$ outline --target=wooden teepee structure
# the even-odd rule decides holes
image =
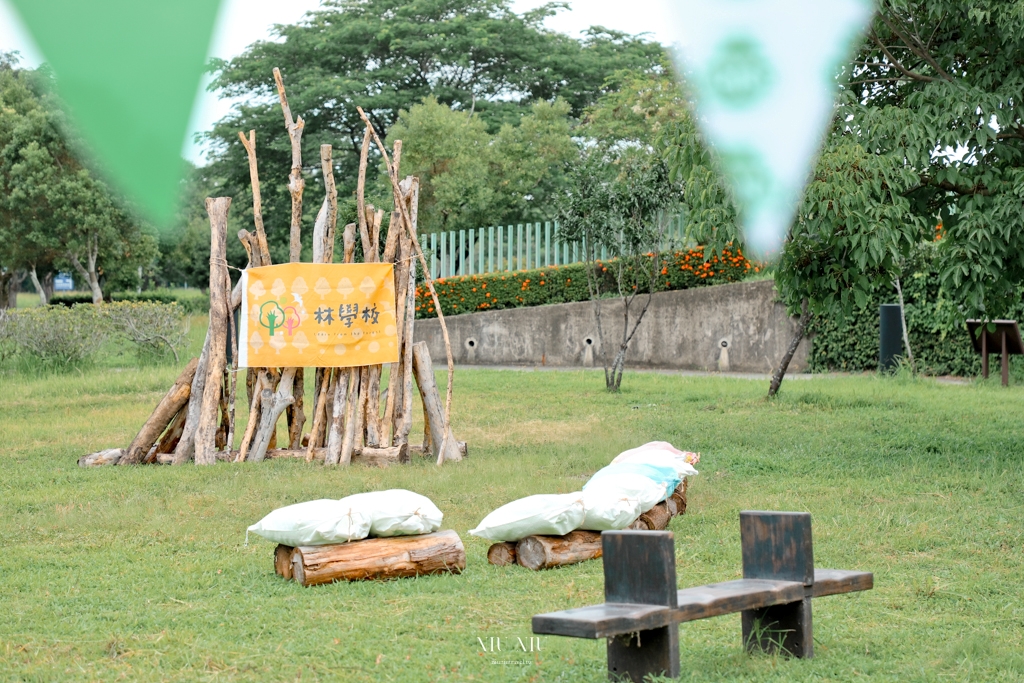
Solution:
[[[417,239],[419,180],[411,175],[400,179],[401,141],[396,141],[390,155],[364,112],[358,109],[365,125],[357,182],[357,222],[345,226],[342,235],[342,263],[354,263],[358,238],[365,263],[394,263],[399,363],[391,365],[387,388],[381,392],[383,366],[317,369],[309,379],[302,368],[248,368],[245,379],[249,419],[238,450],[234,452],[239,343],[233,322],[243,300],[240,281],[232,290],[226,254],[228,216],[232,198],[206,198],[211,227],[210,295],[210,324],[201,355],[191,360],[128,447],[94,453],[78,460],[81,466],[116,464],[169,464],[261,461],[269,457],[300,457],[332,465],[362,462],[377,465],[408,461],[411,450],[434,456],[439,466],[447,460],[461,460],[467,453],[466,444],[455,440],[450,426],[453,362],[447,330],[427,264]],[[448,378],[445,402],[441,402],[425,343],[413,343],[417,259],[439,315],[447,352]],[[274,68],[274,76],[293,155],[288,187],[291,196],[290,261],[301,260],[301,223],[304,188],[301,152],[304,119],[292,116],[280,71]],[[337,199],[331,145],[321,145],[320,156],[325,196],[313,228],[313,263],[335,262]],[[238,134],[247,153],[253,197],[254,231],[240,230],[238,236],[249,257],[248,268],[272,265],[263,223],[255,130]],[[384,211],[365,203],[366,172],[371,145],[376,145],[386,165],[395,203],[383,245],[380,240]],[[410,446],[414,375],[423,406],[426,427],[422,446]],[[303,399],[307,378],[314,382],[311,429],[304,435],[307,418]],[[283,414],[287,421],[287,444],[278,444],[278,424]]]

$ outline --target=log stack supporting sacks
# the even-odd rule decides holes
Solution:
[[[462,542],[456,531],[448,530],[424,535],[374,538],[342,544],[298,547],[278,546],[275,552],[275,572],[306,587],[339,581],[378,580],[447,573],[458,574],[466,568],[466,553]]]

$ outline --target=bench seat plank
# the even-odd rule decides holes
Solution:
[[[869,572],[829,569],[814,569],[814,583],[812,589],[812,597],[820,597],[859,591],[871,590],[873,586],[873,573]]]
[[[801,582],[757,579],[742,579],[696,587],[678,591],[678,606],[673,612],[673,622],[686,622],[754,609],[799,601],[804,598],[804,586]]]
[[[617,603],[604,603],[602,604],[537,615],[532,618],[532,629],[535,634],[597,639],[637,631],[663,627],[672,623],[672,609],[666,606]]]

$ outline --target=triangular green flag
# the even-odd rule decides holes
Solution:
[[[184,164],[181,155],[221,0],[91,0],[11,0],[56,75],[58,91],[68,105],[73,122],[115,184],[128,193],[156,222],[166,224],[174,216]]]

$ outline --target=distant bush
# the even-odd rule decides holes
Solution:
[[[435,281],[435,287],[445,315],[590,300],[585,263],[577,263],[525,271],[505,272],[443,278]],[[661,269],[654,291],[670,291],[739,281],[760,269],[759,265],[747,260],[740,252],[726,252],[705,262],[703,247],[688,250],[663,253],[660,257]],[[436,317],[435,307],[427,286],[417,286],[416,318]],[[603,291],[615,290],[615,281],[612,271],[617,263],[613,260],[598,263],[606,280]]]
[[[115,301],[100,307],[101,315],[110,321],[112,331],[122,336],[136,346],[141,358],[173,355],[176,364],[179,360],[179,350],[187,348],[190,323],[188,315],[177,302],[163,303],[148,301]]]
[[[14,325],[12,312],[5,309],[0,309],[0,365],[13,355],[16,347],[14,343],[13,334]]]
[[[207,314],[209,310],[209,296],[198,289],[178,290],[163,289],[140,292],[115,292],[107,296],[107,302],[114,302],[124,301],[133,302],[144,302],[168,304],[177,303],[187,315],[200,315]],[[83,293],[56,294],[51,301],[52,305],[70,306],[93,303],[91,295]]]
[[[10,319],[10,334],[19,354],[24,354],[45,368],[63,371],[77,367],[90,360],[110,335],[109,322],[101,313],[101,308],[91,305],[76,305],[71,307],[51,306],[23,309],[6,314]]]

